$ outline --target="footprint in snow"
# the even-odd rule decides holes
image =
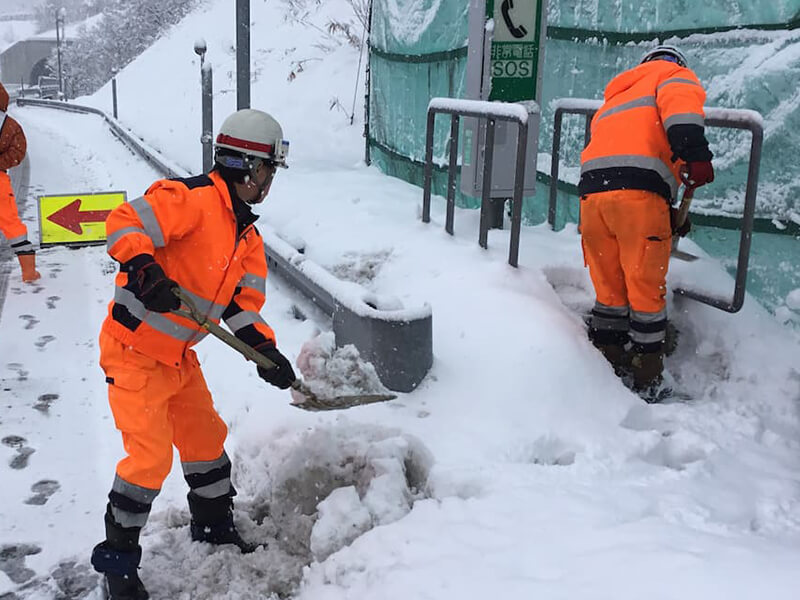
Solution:
[[[49,409],[53,402],[59,398],[59,394],[50,393],[46,393],[48,394],[43,394],[38,397],[37,403],[33,405],[33,408],[45,414],[49,414]]]
[[[32,315],[25,314],[18,317],[26,321],[24,329],[28,330],[33,329],[36,324],[40,321]]]
[[[32,505],[44,505],[53,494],[60,489],[60,483],[54,480],[40,480],[31,486],[31,491],[35,494],[24,501],[25,504]]]
[[[28,371],[24,369],[24,365],[20,363],[8,363],[7,368],[17,372],[17,381],[26,381],[29,373]]]
[[[49,296],[46,304],[48,309],[55,309],[56,307],[55,301],[60,300],[60,296]]]
[[[49,335],[45,335],[40,337],[35,344],[37,348],[42,349],[50,342],[56,339],[55,336]]]
[[[31,544],[7,544],[0,547],[0,571],[6,574],[12,582],[18,584],[26,582],[35,576],[35,572],[25,566],[25,559],[27,556],[37,554],[41,552],[41,547]]]
[[[3,438],[0,442],[7,446],[17,450],[17,455],[10,460],[9,465],[12,469],[19,470],[23,469],[27,467],[29,458],[36,450],[25,445],[27,440],[21,436],[11,435]]]

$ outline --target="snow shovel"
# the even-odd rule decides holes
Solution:
[[[688,181],[684,180],[684,190],[680,204],[678,208],[675,223],[675,230],[678,231],[687,219],[695,187],[691,185]],[[698,257],[690,253],[679,250],[677,246],[680,238],[676,235],[673,235],[672,241],[671,256],[689,262],[696,261]]]
[[[239,352],[246,358],[254,362],[263,369],[270,369],[276,367],[273,362],[210,320],[199,311],[191,299],[179,289],[175,289],[174,293],[181,301],[187,310],[180,309],[172,311],[172,313],[193,321],[212,335]],[[291,405],[310,411],[320,411],[346,409],[352,407],[391,400],[397,397],[392,394],[370,394],[337,396],[330,398],[320,398],[298,377],[292,384],[291,388],[296,391],[305,399],[301,402],[296,402]]]

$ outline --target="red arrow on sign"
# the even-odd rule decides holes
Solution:
[[[47,217],[48,220],[76,234],[83,234],[81,223],[93,223],[104,222],[112,210],[81,211],[81,199],[77,199]]]

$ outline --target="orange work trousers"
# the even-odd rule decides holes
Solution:
[[[0,230],[10,244],[18,243],[27,240],[27,229],[20,219],[18,215],[17,207],[9,175],[5,171],[0,171]]]
[[[668,205],[664,198],[656,193],[639,190],[615,190],[585,195],[581,200],[581,231],[584,256],[595,290],[598,302],[609,307],[629,306],[634,312],[657,313],[665,309],[666,280],[672,240]]]
[[[116,426],[121,432],[126,456],[118,463],[116,472],[125,482],[158,491],[172,467],[173,445],[179,450],[181,462],[210,461],[218,459],[223,453],[223,447],[228,428],[215,409],[195,353],[191,349],[179,368],[169,367],[139,352],[107,334],[100,333],[100,363],[109,384],[109,401]]]

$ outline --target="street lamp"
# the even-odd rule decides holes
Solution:
[[[63,97],[63,85],[62,66],[61,45],[64,35],[64,29],[65,9],[62,7],[56,11],[56,31],[57,53],[58,84],[60,97]]]
[[[201,98],[202,126],[201,137],[203,168],[203,172],[208,173],[213,166],[213,74],[211,62],[205,64],[205,55],[207,51],[207,44],[203,38],[198,38],[194,44],[194,52],[200,57],[201,71]]]

